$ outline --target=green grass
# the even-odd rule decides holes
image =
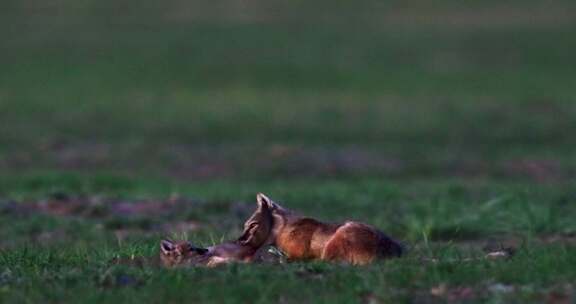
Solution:
[[[506,175],[516,159],[550,162],[546,166],[566,168],[561,174],[575,170],[574,138],[569,131],[575,128],[573,50],[575,46],[572,27],[493,29],[365,28],[329,27],[293,29],[279,25],[261,26],[257,24],[214,25],[201,23],[149,30],[126,28],[115,30],[101,29],[89,40],[74,28],[67,28],[59,38],[49,32],[39,34],[34,31],[12,34],[4,45],[0,83],[0,130],[0,160],[5,170],[78,168],[173,174],[172,167],[198,176],[196,163],[216,160],[226,175],[289,175],[300,158],[298,150],[321,151],[312,156],[325,159],[338,158],[338,151],[351,146],[373,154],[368,161],[398,164],[403,175],[421,176],[471,163],[488,175]],[[278,157],[268,149],[277,144],[288,146],[288,152]],[[373,174],[369,168],[343,169],[344,173]],[[241,170],[247,164],[254,165],[252,170]]]
[[[384,180],[338,180],[212,181],[185,183],[106,176],[51,175],[42,174],[34,176],[3,177],[0,182],[0,192],[3,197],[15,199],[23,206],[62,193],[72,196],[88,197],[92,195],[131,200],[146,198],[164,199],[176,193],[192,200],[176,215],[144,215],[119,219],[112,213],[98,218],[72,214],[60,216],[32,213],[15,215],[6,209],[0,213],[0,241],[1,298],[9,302],[71,302],[81,294],[86,302],[115,301],[138,302],[184,301],[249,302],[357,302],[366,297],[374,297],[383,301],[416,301],[430,297],[430,289],[444,285],[449,289],[472,288],[469,300],[481,302],[500,298],[504,301],[539,301],[553,290],[576,277],[573,267],[575,251],[569,237],[576,229],[571,216],[574,212],[573,185],[528,187],[524,184],[425,180],[402,183]],[[328,221],[338,221],[352,218],[371,223],[403,241],[410,250],[406,257],[366,267],[352,267],[319,263],[299,263],[280,265],[239,265],[214,269],[190,269],[172,270],[160,269],[152,263],[141,266],[112,264],[113,257],[151,257],[157,254],[159,238],[170,236],[188,239],[199,244],[208,245],[239,234],[243,218],[235,212],[239,207],[247,213],[255,206],[254,194],[262,190],[295,210]],[[482,259],[484,246],[515,246],[516,254],[508,260],[487,261]],[[192,220],[200,224],[199,230],[175,235],[158,229],[162,223]],[[118,239],[117,230],[131,231],[126,238]],[[506,292],[497,290],[498,283],[513,289]],[[562,236],[558,241],[549,241],[551,236]],[[449,291],[437,299],[449,297]]]
[[[499,299],[508,302],[540,301],[543,297],[541,291],[560,280],[574,280],[574,272],[569,270],[574,262],[574,249],[564,247],[536,248],[532,252],[521,254],[512,261],[471,263],[442,263],[426,265],[413,258],[407,258],[369,267],[360,268],[312,263],[283,266],[253,265],[239,265],[217,270],[197,269],[175,270],[162,270],[150,268],[137,269],[120,266],[110,266],[106,264],[106,255],[111,256],[110,251],[99,250],[88,253],[36,252],[32,253],[2,254],[2,260],[18,265],[4,272],[5,282],[0,295],[7,301],[52,302],[75,301],[80,294],[87,303],[118,301],[134,303],[143,302],[177,302],[188,301],[230,303],[242,302],[261,303],[284,301],[291,303],[301,302],[340,303],[358,302],[369,295],[384,301],[395,301],[424,300],[428,298],[427,290],[444,282],[452,286],[477,286],[485,289],[497,282],[517,286],[517,290],[508,294],[496,291],[475,292],[471,299],[480,302]]]
[[[522,303],[574,299],[575,213],[576,141],[572,131],[576,128],[576,46],[574,4],[570,1],[455,1],[253,1],[138,1],[7,1],[0,11],[0,303],[126,302],[311,303],[445,302]],[[319,263],[271,265],[238,265],[217,269],[159,269],[152,262],[143,266],[111,264],[114,257],[155,257],[159,240],[164,237],[185,238],[204,246],[237,236],[253,206],[256,192],[264,192],[293,209],[329,222],[354,219],[373,224],[404,242],[410,250],[407,257],[361,268]],[[517,253],[511,259],[491,261],[481,259],[487,249],[514,247]],[[164,210],[168,200],[180,202],[174,209]]]

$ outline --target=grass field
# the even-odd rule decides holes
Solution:
[[[138,5],[124,1],[9,1],[0,10],[0,303],[146,302],[289,303],[432,303],[455,302],[521,303],[569,303],[575,301],[576,259],[576,136],[576,64],[575,5],[570,1],[481,1],[390,1],[332,2],[202,1],[142,1]],[[161,269],[154,260],[162,237],[184,238],[205,246],[238,236],[243,222],[254,208],[256,192],[263,192],[290,208],[326,221],[359,220],[376,226],[404,242],[409,250],[406,257],[363,267],[309,263],[238,265],[216,269]],[[487,253],[502,250],[513,253],[507,258],[492,260],[484,258]]]

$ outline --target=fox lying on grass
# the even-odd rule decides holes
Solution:
[[[268,240],[272,224],[272,216],[268,207],[259,205],[258,209],[254,213],[250,219],[245,224],[245,228],[243,233],[237,240],[226,242],[206,248],[195,247],[190,242],[184,241],[174,242],[170,240],[162,240],[160,244],[160,260],[163,266],[168,267],[180,266],[184,265],[213,267],[234,262],[247,263],[252,262],[261,257],[260,250],[267,240]]]
[[[256,250],[249,246],[245,246],[235,241],[227,242],[206,248],[195,247],[190,242],[184,241],[173,242],[169,240],[162,240],[161,245],[160,258],[161,262],[164,267],[186,266],[203,266],[212,267],[235,262],[243,263],[252,262],[256,254]]]
[[[260,192],[257,196],[258,208],[245,225],[245,231],[249,233],[251,225],[255,223],[267,223],[272,222],[272,227],[268,240],[260,245],[273,245],[285,254],[288,260],[319,260],[350,263],[356,265],[368,264],[380,258],[398,257],[404,252],[401,245],[374,227],[362,223],[350,221],[340,224],[332,224],[324,223],[314,219],[297,215],[274,202]]]

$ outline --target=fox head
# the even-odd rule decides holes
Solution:
[[[206,249],[193,246],[190,242],[184,241],[175,242],[170,240],[162,240],[160,244],[160,256],[162,263],[166,266],[173,266],[191,262],[195,258],[200,258],[209,251]]]
[[[253,248],[259,248],[267,243],[273,224],[272,205],[268,204],[266,200],[262,199],[263,194],[258,194],[257,198],[258,204],[257,208],[250,218],[244,223],[244,230],[241,236],[238,240],[240,244],[252,247]]]
[[[249,232],[258,227],[261,230],[255,238],[253,242],[259,246],[271,245],[274,243],[277,233],[285,224],[290,213],[289,211],[278,204],[262,193],[257,193],[257,209],[245,223],[244,234]]]

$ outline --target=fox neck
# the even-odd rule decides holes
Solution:
[[[259,248],[249,244],[242,244],[237,241],[233,241],[209,247],[209,252],[205,255],[208,259],[221,258],[244,261],[252,259],[257,252]]]
[[[301,217],[286,209],[277,209],[272,212],[273,219],[273,223],[271,231],[267,243],[269,245],[276,245],[278,237],[283,230],[292,222],[293,222]]]
[[[239,244],[239,242],[236,242],[234,243],[239,245],[241,249],[239,253],[239,255],[243,257],[250,256],[254,255],[261,246],[256,246],[252,244],[248,243],[249,244]]]

